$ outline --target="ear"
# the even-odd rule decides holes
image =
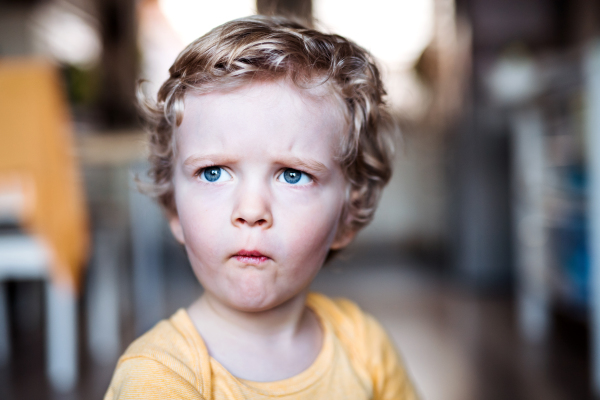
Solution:
[[[185,240],[182,227],[178,216],[176,215],[172,215],[169,219],[169,225],[172,233],[178,242],[182,244],[185,244]]]
[[[330,247],[331,250],[339,250],[347,246],[354,238],[356,234],[356,230],[350,229],[342,231],[338,231],[335,238]]]

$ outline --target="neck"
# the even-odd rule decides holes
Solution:
[[[278,306],[269,310],[254,312],[241,311],[227,306],[210,294],[205,292],[189,309],[190,314],[194,314],[203,320],[208,319],[221,328],[221,332],[227,332],[231,335],[236,335],[240,332],[247,336],[254,336],[268,340],[277,338],[292,337],[299,333],[303,321],[307,317],[305,305],[307,290]]]

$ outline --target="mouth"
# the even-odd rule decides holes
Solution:
[[[241,250],[231,257],[235,259],[241,263],[251,265],[259,265],[263,264],[271,258],[265,255],[264,255],[258,251],[252,250],[253,251],[245,250]]]

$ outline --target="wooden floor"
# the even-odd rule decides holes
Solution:
[[[313,285],[314,289],[330,295],[350,298],[379,319],[398,345],[410,374],[424,399],[429,400],[521,400],[591,399],[589,388],[586,330],[584,326],[557,318],[551,336],[544,345],[528,345],[519,339],[514,321],[513,305],[509,297],[487,297],[467,293],[429,269],[405,263],[376,262],[368,268],[351,262],[338,262],[322,271]],[[36,399],[101,399],[110,379],[115,364],[100,366],[91,361],[85,347],[86,329],[82,328],[80,381],[75,392],[67,395],[52,393],[44,375],[43,325],[35,322],[15,323],[13,327],[13,357],[10,364],[0,369],[0,399]],[[198,294],[198,286],[189,285],[191,274],[174,274],[167,286],[168,296],[172,301],[167,308],[170,313]],[[126,346],[133,338],[133,329],[124,316],[123,340]],[[31,294],[37,291],[35,284],[26,290]]]

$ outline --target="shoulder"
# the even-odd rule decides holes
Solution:
[[[187,315],[185,311],[181,309],[168,319],[160,321],[154,327],[134,341],[127,349],[121,358],[119,363],[127,359],[137,357],[145,357],[155,359],[159,361],[169,361],[176,359],[188,364],[192,363],[193,359],[190,353],[190,348],[194,347],[193,335],[186,321]]]
[[[369,333],[372,328],[380,328],[379,324],[370,314],[366,313],[355,303],[345,298],[339,298],[333,299],[318,293],[310,293],[307,300],[307,305],[313,309],[320,317],[328,321],[332,326],[336,334],[344,336],[340,339],[346,339],[351,340],[356,344],[366,339]]]
[[[311,293],[307,300],[307,305],[312,308],[319,316],[327,321],[333,329],[334,333],[340,341],[354,363],[355,368],[364,369],[373,383],[374,399],[418,399],[411,381],[406,372],[401,359],[392,341],[383,327],[374,317],[360,309],[354,302],[346,299],[331,299],[321,294]]]
[[[155,398],[149,395],[158,395],[162,398],[182,398],[201,398],[202,389],[208,382],[204,382],[207,373],[203,373],[202,368],[210,365],[204,360],[206,350],[198,334],[192,331],[193,327],[189,318],[184,310],[180,310],[169,319],[159,322],[156,326],[133,342],[118,361],[110,386],[104,399],[147,398]],[[164,393],[166,388],[170,393]]]

